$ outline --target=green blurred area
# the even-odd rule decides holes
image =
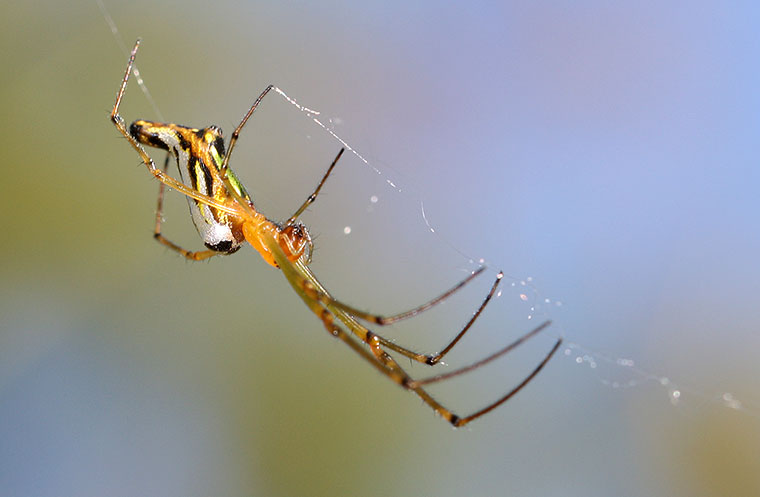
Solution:
[[[387,424],[401,395],[334,344],[277,272],[265,266],[252,251],[202,264],[187,264],[150,240],[157,187],[107,118],[126,63],[94,2],[74,5],[9,6],[2,29],[5,73],[0,87],[5,165],[0,197],[4,210],[2,255],[2,364],[0,368],[0,396],[9,410],[28,410],[26,403],[6,404],[21,395],[17,390],[51,374],[84,384],[62,387],[82,391],[83,404],[72,406],[54,396],[46,404],[59,430],[96,447],[108,442],[96,434],[102,429],[134,430],[136,446],[108,459],[114,466],[105,474],[131,474],[130,465],[154,445],[138,433],[157,429],[161,422],[187,424],[216,433],[209,447],[198,445],[170,495],[197,478],[198,495],[253,495],[334,494],[337,479],[348,488],[360,485],[377,459],[346,473],[340,469],[344,460],[362,461],[365,445],[377,448],[374,457],[392,457],[394,446],[384,442],[411,433],[412,424]],[[159,102],[160,107],[193,106],[198,97],[167,69],[175,62],[176,48],[162,50],[173,43],[188,51],[189,64],[203,64],[208,47],[155,15],[135,7],[136,19],[118,17],[119,24],[150,22],[136,31],[145,37],[145,73],[151,73],[150,87],[158,95],[170,94],[174,100]],[[191,231],[184,201],[172,200],[166,231],[186,236],[182,243],[199,246]],[[29,464],[51,457],[50,465],[65,467],[55,443],[28,432]],[[73,490],[111,489],[82,480],[86,474],[58,475],[39,485]],[[134,82],[124,99],[127,121],[152,112]],[[151,473],[137,473],[132,487],[152,495]],[[87,370],[84,378],[55,366],[64,356]],[[159,439],[183,449],[194,430],[180,431],[181,440],[159,435]],[[66,421],[68,408],[94,424],[86,428]],[[219,89],[207,96],[206,106],[213,106],[224,80],[208,80]],[[98,411],[120,409],[120,422]],[[109,391],[98,393],[91,383],[106,382]],[[220,66],[234,66],[234,58],[214,62]],[[183,473],[203,464],[196,477]],[[228,116],[231,122],[243,111],[242,106]],[[160,462],[161,467],[172,467],[171,459]],[[168,410],[170,418],[162,421],[161,411]],[[380,422],[370,430],[370,419]]]

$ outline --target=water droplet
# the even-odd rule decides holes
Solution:
[[[722,398],[726,406],[733,409],[741,409],[742,405],[740,401],[734,398],[732,394],[727,392],[722,395]]]

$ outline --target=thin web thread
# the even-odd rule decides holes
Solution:
[[[288,102],[297,108],[344,147],[378,175],[383,176],[382,172],[342,138],[337,134],[328,126],[320,120],[321,112],[299,104],[296,99],[291,97],[278,87],[274,87],[275,91],[280,95]],[[466,259],[472,264],[476,262],[482,265],[487,263],[483,258],[476,258],[467,254],[452,242],[435,229],[427,217],[424,206],[424,201],[419,199],[419,207],[422,218],[429,231],[435,235],[454,251]],[[399,193],[403,192],[401,187],[386,177],[384,182]]]
[[[678,405],[684,400],[685,396],[698,399],[704,403],[719,403],[728,408],[746,413],[754,417],[760,417],[760,406],[750,404],[739,399],[732,393],[727,391],[712,395],[706,394],[701,390],[677,383],[667,376],[659,375],[638,367],[633,359],[613,356],[594,351],[573,342],[567,342],[564,351],[564,355],[571,358],[576,364],[585,365],[592,371],[598,371],[601,363],[621,368],[630,376],[626,380],[613,380],[608,377],[597,375],[598,380],[604,385],[613,389],[626,389],[639,387],[649,383],[667,389],[669,401],[674,405]]]
[[[130,51],[125,44],[115,23],[105,6],[102,0],[96,0],[100,10],[114,37],[121,51],[126,57],[130,57]],[[134,64],[132,68],[132,72],[139,86],[159,119],[165,122],[166,120],[157,105],[154,99],[148,89],[144,81],[136,64]]]

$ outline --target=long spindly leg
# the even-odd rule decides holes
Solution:
[[[353,339],[351,335],[337,324],[333,315],[327,308],[323,307],[316,301],[305,298],[304,300],[312,311],[320,318],[328,332],[345,343],[356,353],[393,381],[406,389],[411,390],[416,394],[437,413],[455,427],[465,424],[460,422],[461,418],[438,402],[420,386],[411,386],[412,379],[406,373],[390,356],[379,348],[378,341],[371,344],[369,349],[365,348],[362,344]]]
[[[456,423],[451,423],[457,426],[462,426],[500,406],[511,398],[526,386],[533,380],[549,361],[561,346],[563,339],[559,337],[552,348],[531,372],[531,373],[524,377],[522,381],[500,398],[486,406],[466,416],[459,419]],[[508,352],[544,327],[549,325],[548,321],[538,328],[533,330],[526,335],[504,349],[483,360],[456,371],[419,381],[414,381],[410,384],[410,388],[416,388],[422,385],[428,384],[450,378],[459,374],[463,374],[476,368]]]
[[[515,386],[504,395],[482,408],[463,417],[457,415],[443,406],[428,394],[422,387],[426,385],[446,380],[472,371],[505,355],[549,326],[551,322],[547,321],[520,337],[509,345],[486,357],[467,366],[443,374],[420,380],[415,380],[408,376],[392,357],[382,349],[377,336],[354,321],[346,323],[353,332],[355,327],[364,328],[365,333],[358,333],[367,335],[367,342],[374,357],[385,365],[392,374],[388,374],[392,379],[405,388],[413,391],[439,414],[456,427],[461,427],[496,408],[509,400],[532,381],[550,360],[560,347],[563,339],[559,337],[554,345],[534,369]]]
[[[202,194],[170,176],[164,171],[156,167],[151,157],[130,133],[127,128],[124,120],[118,112],[119,106],[125,92],[131,71],[141,41],[139,38],[135,44],[130,56],[127,68],[114,105],[110,115],[110,118],[118,130],[127,140],[139,155],[151,174],[164,184],[187,196],[207,205],[211,206],[232,214],[240,215],[242,209],[222,203],[211,197]]]
[[[223,174],[226,172],[232,152],[242,130],[245,125],[263,99],[274,87],[274,86],[270,84],[265,89],[256,99],[243,118],[231,136],[228,149],[225,155],[222,165],[220,169]]]
[[[545,329],[552,323],[549,319],[528,332],[519,337],[514,341],[503,348],[486,357],[466,366],[448,372],[423,379],[414,381],[413,384],[421,386],[439,382],[461,375],[481,367],[489,363],[510,352],[521,345],[525,342]],[[562,339],[560,336],[552,350],[548,353],[548,357],[551,357],[561,343]]]
[[[317,288],[307,280],[303,282],[305,292],[312,298],[319,301],[326,306],[334,306],[357,318],[380,325],[386,325],[412,317],[432,307],[446,299],[484,271],[486,267],[482,267],[446,292],[426,303],[414,309],[392,316],[386,317],[369,314],[354,308],[334,299],[326,293]],[[391,350],[419,362],[430,365],[435,365],[454,347],[471,327],[483,311],[494,295],[503,277],[503,273],[499,273],[488,293],[481,303],[479,307],[468,322],[448,344],[438,352],[433,354],[423,354],[398,345],[379,335],[375,335],[381,344]]]
[[[420,386],[410,386],[412,380],[395,361],[392,357],[380,347],[380,343],[369,330],[362,326],[351,316],[344,311],[338,308],[331,309],[309,295],[304,289],[307,283],[326,295],[328,293],[301,259],[292,264],[279,246],[276,240],[267,238],[263,242],[272,252],[274,257],[283,273],[295,291],[308,307],[323,323],[327,331],[344,342],[359,355],[396,383],[407,389],[414,391],[420,398],[445,419],[455,426],[460,426],[458,416],[440,404]],[[356,340],[335,321],[336,316],[360,340],[370,346],[369,350],[361,343]]]
[[[163,202],[165,191],[165,184],[159,181],[159,190],[157,202],[156,218],[154,232],[154,238],[163,245],[177,252],[188,259],[198,261],[208,259],[221,253],[213,250],[193,251],[189,251],[175,244],[162,235],[161,231],[161,227],[163,223]],[[164,175],[168,169],[169,161],[171,154],[167,153],[163,168]]]
[[[362,320],[383,326],[413,317],[429,309],[442,302],[466,285],[486,270],[486,266],[481,266],[471,274],[450,289],[431,300],[419,306],[392,316],[383,316],[369,313],[334,299],[330,295],[318,288],[308,281],[304,281],[304,291],[312,297],[325,305],[334,306]],[[501,277],[501,273],[497,278],[497,284]]]
[[[454,338],[444,347],[439,352],[432,354],[425,354],[419,353],[398,345],[379,335],[376,335],[381,344],[387,348],[419,362],[430,365],[435,365],[456,345],[479,317],[494,295],[503,277],[503,273],[500,272],[494,282],[488,293],[470,319]]]
[[[494,296],[503,276],[500,272],[496,278],[491,288],[472,317],[453,339],[437,353],[431,354],[419,353],[394,343],[380,335],[375,334],[381,345],[418,362],[430,365],[435,365],[454,347],[471,327]],[[387,318],[361,313],[354,313],[352,308],[335,300],[324,292],[317,291],[308,281],[304,283],[306,287],[305,291],[313,298],[320,301],[324,305],[333,305],[355,317],[384,325],[410,317],[429,308],[445,299],[467,283],[471,279],[477,276],[485,268],[483,267],[451,289],[427,303],[411,311]]]
[[[368,342],[373,339],[378,341],[383,347],[409,358],[431,366],[437,364],[459,341],[470,328],[481,314],[494,295],[503,276],[500,271],[490,290],[474,314],[460,331],[445,347],[435,354],[423,354],[398,345],[383,337],[361,327],[361,336],[370,335],[363,339]],[[482,366],[508,353],[515,348],[542,331],[550,325],[551,321],[547,320],[532,330],[526,333],[510,344],[489,356],[470,365],[447,373],[422,380],[415,380],[416,384],[423,385],[439,381],[462,374]],[[557,344],[546,360],[556,351]],[[355,329],[351,325],[349,329]],[[514,395],[515,391],[509,395]]]
[[[518,384],[497,400],[466,416],[460,416],[444,406],[436,400],[424,389],[422,385],[441,381],[471,371],[504,355],[548,326],[549,322],[544,323],[506,347],[482,360],[468,366],[443,375],[419,381],[412,379],[398,364],[391,356],[382,349],[380,343],[371,332],[349,317],[349,321],[341,319],[357,335],[364,334],[367,338],[367,343],[370,347],[369,351],[363,347],[336,323],[334,317],[327,308],[317,305],[316,301],[307,302],[308,306],[319,316],[327,330],[334,336],[340,339],[361,356],[396,383],[405,388],[412,391],[417,395],[437,413],[455,427],[463,426],[496,408],[507,401],[526,386],[543,368],[560,347],[563,339],[559,338],[553,347],[536,367]],[[356,333],[353,327],[363,328],[364,333]]]
[[[328,293],[306,265],[300,260],[291,265],[274,240],[264,240],[271,249],[284,274],[296,292],[306,304],[322,321],[327,330],[334,336],[340,339],[377,369],[401,386],[412,391],[441,416],[456,427],[462,426],[490,411],[505,402],[523,388],[536,376],[557,350],[562,342],[560,338],[540,364],[514,388],[505,395],[481,409],[464,417],[457,415],[434,399],[423,387],[422,383],[411,378],[383,348],[378,336],[359,323],[352,315],[338,307],[323,303],[304,289],[310,287],[329,297]],[[475,363],[447,374],[447,378],[471,371],[504,355],[548,326],[550,322],[545,322],[506,347]],[[352,332],[348,333],[335,322],[336,317]],[[351,334],[369,346],[369,351],[360,343],[352,338]],[[431,383],[445,379],[434,377],[423,381]]]
[[[296,211],[285,223],[286,226],[293,224],[296,220],[308,207],[311,204],[315,201],[321,189],[345,150],[345,148],[341,148],[337,155],[329,167],[319,183],[313,192]]]

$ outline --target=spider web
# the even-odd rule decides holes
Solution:
[[[322,243],[344,244],[348,240],[371,236],[365,225],[369,215],[373,217],[389,205],[387,215],[395,220],[388,223],[398,229],[400,216],[409,224],[401,230],[406,234],[410,231],[425,232],[427,239],[424,246],[430,251],[443,248],[457,255],[458,260],[451,268],[455,271],[423,274],[420,279],[430,284],[419,285],[419,302],[429,295],[429,288],[446,288],[451,274],[463,276],[483,264],[490,266],[492,276],[502,267],[480,256],[474,256],[445,230],[437,227],[435,216],[413,185],[413,181],[406,178],[390,165],[384,164],[364,153],[349,140],[343,138],[343,119],[329,116],[304,104],[277,87],[277,94],[300,113],[317,133],[303,132],[307,142],[315,135],[322,134],[347,150],[358,164],[362,165],[376,180],[364,192],[363,203],[351,209],[358,214],[352,217],[344,215],[345,207],[333,207],[332,214],[324,214],[324,218],[345,219],[343,223],[317,233],[317,264],[332,266],[337,263],[328,256],[333,250],[319,248]],[[554,360],[577,366],[601,385],[615,391],[621,391],[651,387],[662,393],[661,397],[675,407],[693,409],[706,405],[715,405],[749,414],[754,417],[760,416],[760,406],[752,400],[727,389],[705,387],[650,368],[638,362],[634,356],[600,351],[583,343],[572,329],[567,329],[563,318],[568,306],[562,300],[546,296],[530,276],[523,277],[507,275],[498,296],[499,317],[510,316],[509,328],[519,330],[548,317],[553,320],[552,333],[565,335],[565,343]],[[462,298],[467,304],[456,304],[449,317],[431,319],[432,327],[451,319],[462,322],[462,316],[452,318],[466,305],[472,307],[490,281],[483,281],[481,286],[468,291]],[[361,289],[351,290],[357,294],[351,298],[359,303],[371,298],[381,308],[403,308],[405,300],[395,301],[387,296],[387,304],[371,290],[364,296]],[[96,0],[123,54],[129,52],[116,26],[101,1]],[[136,66],[134,70],[135,80],[159,118],[165,121]],[[386,243],[382,244],[385,261],[404,256],[403,251],[395,252]],[[347,284],[321,272],[320,277],[327,280],[328,289],[336,286],[346,288]],[[472,360],[482,354],[482,348],[468,350],[465,344],[463,356]],[[422,265],[412,263],[395,275],[405,281],[404,274],[410,267],[417,271],[422,269]],[[407,344],[409,339],[403,324],[388,333],[403,336]],[[336,197],[326,189],[319,201],[321,210],[326,202],[323,197]],[[503,337],[487,337],[481,339],[496,346]],[[544,341],[534,348],[531,357],[535,357],[548,342]],[[388,275],[383,273],[376,283],[366,286],[376,289]],[[375,246],[385,237],[379,237],[363,246]],[[256,131],[247,130],[246,137],[256,136]],[[313,154],[318,157],[331,157],[319,151]],[[523,368],[528,367],[532,359],[523,361]],[[493,326],[502,324],[496,319],[492,319]],[[400,239],[405,235],[389,235]],[[362,249],[347,249],[352,253]]]
[[[698,409],[707,405],[714,405],[760,417],[760,406],[751,399],[743,398],[728,390],[711,390],[665,373],[654,371],[638,363],[635,358],[610,352],[603,352],[573,340],[574,332],[563,329],[561,317],[565,306],[562,300],[547,297],[535,284],[532,277],[520,277],[506,276],[511,299],[529,303],[520,312],[529,320],[539,317],[554,319],[554,329],[565,336],[566,340],[558,356],[564,357],[572,364],[584,369],[601,385],[612,390],[620,391],[652,387],[663,393],[662,398],[675,407],[690,409]],[[470,255],[451,239],[430,220],[424,201],[414,188],[409,186],[409,180],[395,178],[399,173],[389,166],[380,166],[366,158],[360,151],[340,135],[336,130],[342,123],[342,119],[326,117],[320,112],[300,103],[277,87],[276,92],[286,101],[296,108],[321,131],[339,143],[374,174],[382,178],[382,182],[396,194],[410,196],[416,204],[416,217],[424,222],[424,228],[435,238],[436,243],[444,245],[463,258],[468,265],[485,264],[498,270],[498,265],[479,257]],[[347,235],[352,231],[350,226],[346,226],[343,233]],[[378,196],[372,195],[371,202],[376,203]],[[407,213],[415,207],[407,206]]]

